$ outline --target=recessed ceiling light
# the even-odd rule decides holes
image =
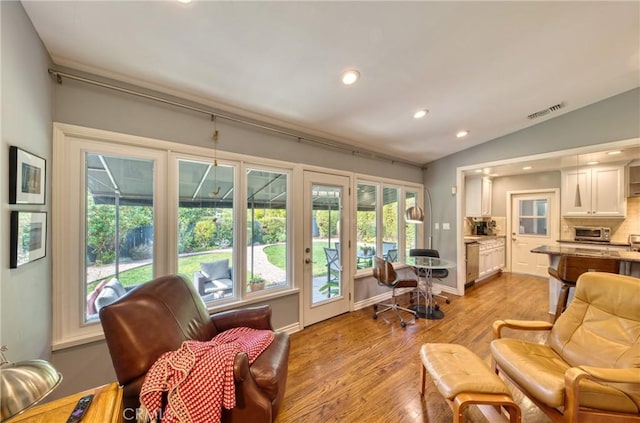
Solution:
[[[475,173],[481,173],[484,171],[481,169],[477,169],[476,168]]]
[[[428,110],[426,109],[422,109],[415,112],[413,117],[416,119],[418,119],[424,117],[428,112]]]
[[[591,161],[587,162],[587,165],[594,165],[599,163],[599,161]]]
[[[466,136],[470,133],[469,132],[468,130],[460,130],[456,135],[457,138],[461,138]]]
[[[179,2],[185,4],[189,3],[193,0],[176,0]]]
[[[342,80],[343,84],[348,85],[354,84],[354,83],[358,81],[360,77],[360,73],[356,70],[346,70],[342,75]]]
[[[522,170],[531,170],[532,168],[532,166],[526,166],[522,167]]]
[[[606,154],[611,155],[617,155],[622,153],[622,151],[620,150],[613,150],[615,151],[610,151]]]

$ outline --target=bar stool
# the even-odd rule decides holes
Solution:
[[[620,261],[616,259],[600,257],[580,256],[572,256],[564,255],[560,257],[557,269],[549,267],[547,272],[553,277],[562,283],[562,284],[555,312],[554,323],[566,307],[570,288],[575,287],[578,278],[582,273],[593,271],[619,274]]]

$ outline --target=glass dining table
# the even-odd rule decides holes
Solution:
[[[415,256],[406,258],[406,264],[416,269],[423,269],[425,272],[415,272],[419,275],[418,292],[419,292],[417,304],[409,307],[417,312],[418,317],[430,319],[442,319],[445,315],[439,308],[434,299],[433,288],[433,270],[440,269],[448,269],[456,267],[456,263],[448,260],[436,257],[420,256]],[[421,304],[420,300],[421,296],[425,299],[425,303]]]

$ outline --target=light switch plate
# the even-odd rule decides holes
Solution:
[[[446,222],[442,224],[443,230],[450,230],[450,224],[447,222]]]
[[[438,230],[440,226],[439,223],[436,222],[434,225],[434,229]]]

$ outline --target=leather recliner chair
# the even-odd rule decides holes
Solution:
[[[495,370],[511,381],[544,412],[555,422],[640,422],[640,278],[597,272],[586,272],[578,278],[574,299],[554,324],[540,321],[499,320],[493,324],[494,338],[490,346]],[[529,342],[519,337],[503,337],[505,329],[549,331],[546,344]]]
[[[147,371],[163,353],[177,350],[185,340],[209,341],[217,334],[229,329],[243,326],[256,329],[271,330],[271,310],[269,306],[240,309],[209,315],[204,303],[190,282],[178,275],[159,277],[134,289],[118,300],[100,310],[100,318],[118,381],[123,388],[123,406],[125,419],[135,420],[136,410],[140,407],[139,394]],[[290,342],[288,334],[276,332],[274,340],[266,350],[249,366],[247,353],[240,353],[235,357],[234,368],[236,407],[230,410],[223,409],[222,422],[270,422],[274,421],[284,394],[288,368]]]

